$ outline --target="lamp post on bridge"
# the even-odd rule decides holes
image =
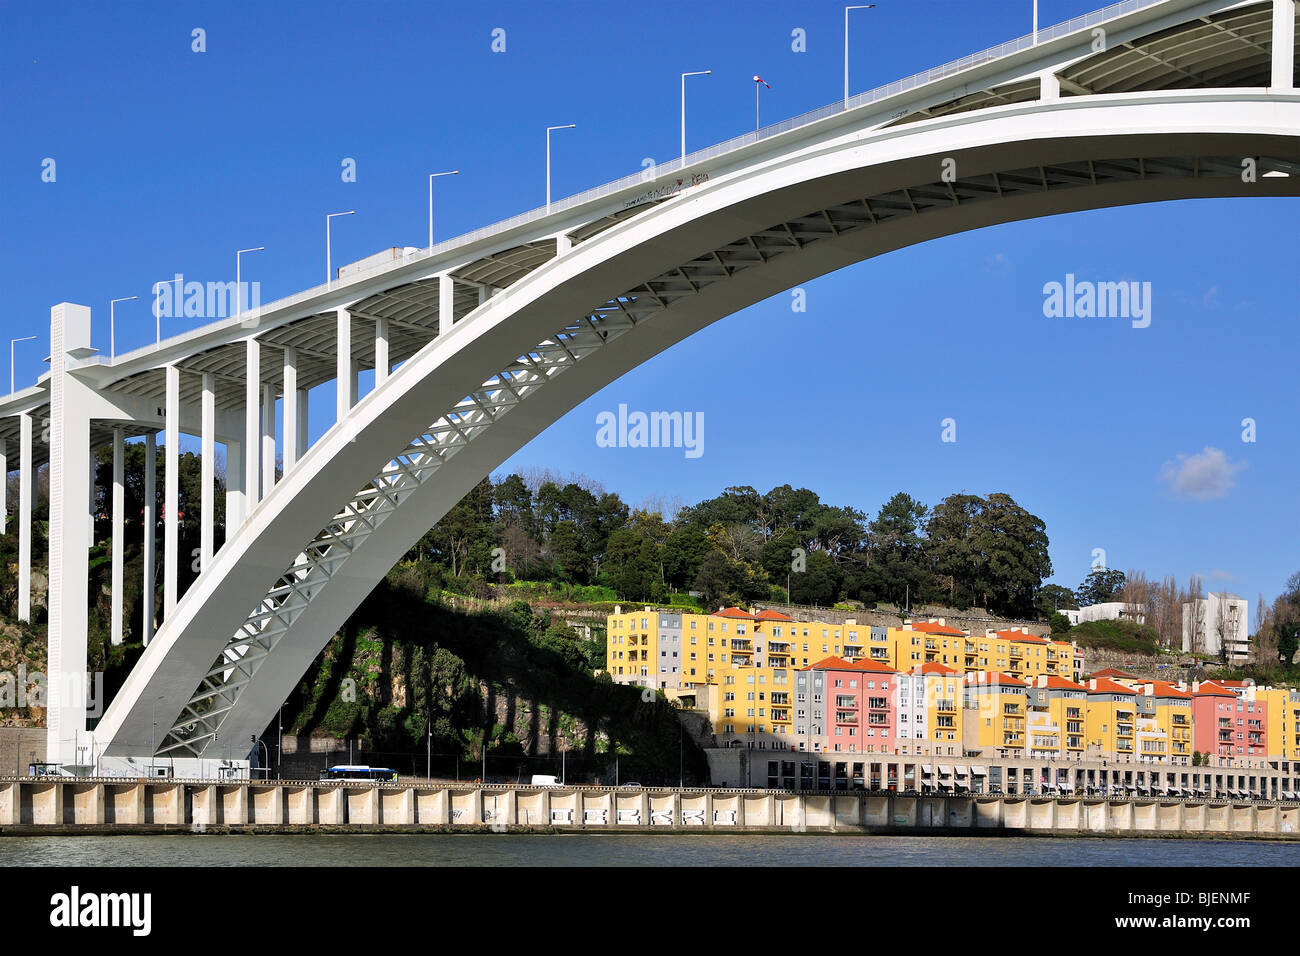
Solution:
[[[576,124],[566,124],[566,125],[547,127],[546,134],[546,209],[549,214],[551,203],[551,167],[550,136],[551,132],[555,130],[576,128]]]
[[[241,267],[240,258],[244,252],[263,251],[265,247],[254,247],[256,248],[237,250],[236,254],[237,262],[237,281],[235,310],[237,315],[242,315],[243,311],[243,293],[241,275]]]
[[[849,12],[853,10],[870,9],[875,8],[875,4],[845,6],[844,12],[844,109],[848,110],[849,90]]]
[[[154,775],[154,759],[156,751],[156,705],[159,700],[165,699],[165,696],[159,696],[153,701],[152,710],[151,744],[150,753],[149,776],[151,779]]]
[[[115,358],[115,317],[114,312],[115,304],[120,301],[136,300],[137,296],[110,299],[110,358]]]
[[[686,151],[686,87],[685,80],[688,76],[705,75],[711,75],[711,70],[687,72],[681,74],[681,161],[683,166],[685,165]]]
[[[155,283],[152,290],[155,297],[153,310],[156,318],[156,345],[161,343],[161,306],[158,298],[161,288],[173,282],[177,283],[176,294],[174,298],[174,317],[178,317],[182,311],[181,305],[183,290],[181,276],[172,279],[159,281]]]
[[[428,193],[428,228],[429,248],[432,249],[433,245],[433,179],[438,177],[459,174],[459,169],[445,172],[429,174]]]
[[[35,335],[17,338],[11,340],[10,358],[11,374],[11,386],[10,395],[15,391],[14,356],[14,345],[18,342],[33,340],[37,338]]]
[[[330,220],[337,216],[354,215],[355,211],[349,211],[331,214],[327,214],[326,220],[327,232],[327,288],[331,287],[333,276],[332,272],[331,255]]]

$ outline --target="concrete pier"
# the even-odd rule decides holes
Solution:
[[[950,795],[861,792],[806,792],[718,789],[621,789],[593,786],[474,785],[435,781],[389,784],[289,781],[0,778],[0,833],[244,829],[292,831],[335,828],[379,830],[545,829],[606,831],[825,832],[843,833],[1016,834],[1300,839],[1300,801],[1209,800],[1204,798],[1010,795],[994,794]]]

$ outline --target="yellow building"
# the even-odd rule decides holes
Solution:
[[[1082,759],[1086,749],[1086,736],[1087,688],[1060,676],[1041,674],[1029,685],[1026,742],[1029,756],[1036,756],[1073,759]]]
[[[1153,726],[1145,738],[1139,726],[1139,754],[1154,759],[1167,759],[1174,764],[1189,764],[1193,752],[1192,719],[1192,694],[1168,682],[1149,680],[1136,682],[1134,689],[1138,692],[1139,720],[1149,718]],[[1155,743],[1163,744],[1156,748]]]
[[[977,672],[965,675],[964,700],[967,729],[967,749],[980,749],[985,756],[1021,756],[1026,748],[1028,686],[1026,682],[1000,672]]]
[[[961,756],[963,752],[964,708],[963,677],[959,671],[937,662],[920,665],[911,671],[913,693],[920,692],[923,696],[925,738],[928,744],[928,752],[937,755]]]
[[[1088,746],[1099,748],[1104,752],[1130,758],[1137,753],[1136,742],[1137,719],[1136,708],[1136,691],[1105,678],[1095,678],[1088,681],[1086,730]]]
[[[1267,717],[1267,756],[1283,760],[1300,760],[1300,691],[1288,688],[1263,687],[1257,690],[1257,699],[1264,700]]]
[[[1070,643],[1034,636],[1025,629],[989,630],[981,637],[976,637],[936,619],[888,629],[882,637],[868,636],[868,654],[875,660],[901,670],[907,670],[924,663],[938,663],[964,673],[1001,672],[1021,680],[1030,681],[1039,675],[1058,676],[1068,680],[1077,676],[1078,649]]]

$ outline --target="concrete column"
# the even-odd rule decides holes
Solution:
[[[1276,92],[1295,90],[1294,72],[1296,0],[1273,0],[1272,36],[1272,76],[1270,87]]]
[[[142,556],[143,572],[143,585],[142,602],[143,608],[142,641],[147,646],[154,635],[155,617],[156,513],[156,432],[146,434],[144,468],[143,540]]]
[[[295,465],[298,457],[298,441],[297,430],[298,424],[297,351],[292,348],[286,348],[283,353],[283,469],[286,476]]]
[[[478,289],[478,306],[483,304],[489,299],[489,289],[485,286],[480,286]]]
[[[233,538],[243,521],[246,510],[246,497],[244,489],[245,477],[242,452],[243,442],[233,441],[226,442],[226,540]]]
[[[439,334],[445,334],[452,328],[454,321],[454,282],[451,276],[444,274],[439,277],[439,321],[438,328]],[[480,305],[483,300],[480,289]]]
[[[178,599],[178,570],[181,559],[179,552],[179,426],[180,406],[179,397],[180,369],[170,364],[166,370],[166,425],[164,479],[164,545],[163,558],[164,580],[164,621],[171,617]]]
[[[243,446],[245,480],[244,484],[245,506],[243,517],[246,521],[259,500],[261,431],[260,410],[261,389],[260,384],[260,343],[251,337],[246,343],[245,398],[245,440]]]
[[[31,622],[31,574],[33,483],[33,457],[32,452],[33,430],[33,419],[29,413],[22,413],[20,417],[19,507],[19,565],[18,588],[18,619],[25,622]]]
[[[268,496],[275,484],[275,415],[276,395],[275,386],[267,384],[263,386],[262,403],[262,427],[261,431],[262,451],[262,498]]]
[[[572,249],[573,243],[571,237],[566,234],[561,234],[556,236],[556,256],[559,257],[564,255]]]
[[[75,736],[85,731],[85,712],[88,616],[86,581],[88,577],[89,524],[82,509],[88,498],[90,455],[90,409],[94,391],[66,371],[67,356],[89,346],[91,310],[84,306],[62,303],[51,308],[49,572],[48,655],[47,761],[62,763],[75,762]]]
[[[8,471],[7,440],[0,437],[0,475],[3,479],[0,483],[0,534],[6,533],[7,521],[7,483]]]
[[[308,405],[309,393],[307,389],[298,389],[297,408],[297,414],[298,422],[296,431],[297,447],[297,459],[301,459],[305,454],[308,448],[308,436],[309,412]]]
[[[1039,74],[1040,84],[1040,101],[1045,102],[1056,101],[1060,99],[1060,81],[1052,69]]]
[[[389,329],[387,319],[379,318],[376,320],[375,343],[375,387],[378,388],[389,376],[390,372],[389,349]]]
[[[336,422],[344,421],[356,401],[356,389],[354,368],[351,356],[351,316],[349,310],[340,307],[336,310],[337,320],[336,356],[337,400]]]
[[[112,501],[111,564],[111,643],[118,646],[124,642],[124,533],[125,511],[124,458],[124,432],[120,426],[113,429],[113,478]]]
[[[207,571],[214,553],[215,503],[215,381],[211,373],[204,373],[202,377],[201,421],[201,511],[200,548],[200,571]]]

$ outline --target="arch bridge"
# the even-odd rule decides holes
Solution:
[[[1296,0],[1129,0],[676,160],[426,249],[411,250],[269,305],[111,359],[90,349],[90,308],[63,302],[51,310],[51,369],[36,385],[0,400],[0,456],[19,453],[20,617],[31,619],[32,475],[50,462],[48,760],[124,768],[167,756],[177,765],[243,755],[315,656],[390,567],[480,479],[560,416],[619,376],[712,322],[814,277],[908,245],[984,226],[1089,209],[1176,199],[1300,195],[1300,98],[1296,86]],[[113,446],[112,528],[113,640],[123,640],[123,444],[142,435],[152,462],[159,432],[166,436],[162,516],[152,515],[155,488],[146,486],[145,528],[163,527],[161,624],[150,605],[138,625],[148,646],[93,731],[87,732],[84,688],[93,450]],[[202,463],[199,575],[179,596],[178,442],[182,433],[199,437]],[[314,444],[307,444],[307,389],[337,382],[336,418]],[[227,489],[224,543],[215,547],[214,470],[217,444],[225,447]],[[154,594],[155,533],[146,534],[145,594]],[[374,369],[374,389],[358,395],[361,368]]]

